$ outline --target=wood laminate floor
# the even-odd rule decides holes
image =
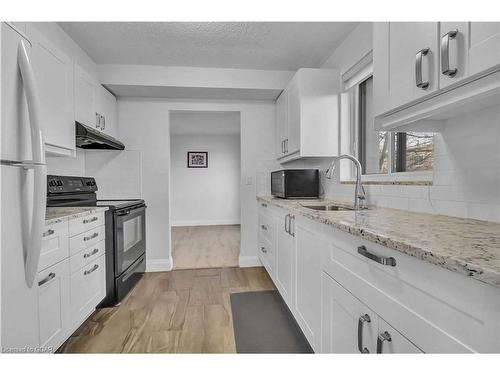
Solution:
[[[97,310],[67,341],[59,350],[64,353],[235,353],[235,346],[230,299],[230,293],[276,289],[264,268],[260,267],[251,268],[225,268],[190,270],[176,270],[168,272],[147,273],[119,306]]]
[[[172,227],[172,256],[174,269],[194,269],[224,267],[237,267],[239,264],[240,240],[240,225],[214,225],[212,226],[202,226]]]

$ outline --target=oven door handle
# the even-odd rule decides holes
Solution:
[[[135,211],[140,210],[145,210],[146,206],[145,205],[141,205],[143,206],[136,207],[129,209],[128,209],[124,211],[117,211],[117,216],[125,216],[130,214]]]

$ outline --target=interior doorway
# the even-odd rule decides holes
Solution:
[[[171,111],[170,116],[170,178],[171,182],[170,207],[172,257],[174,269],[190,269],[228,267],[235,267],[239,265],[240,242],[240,203],[241,157],[240,112],[192,111]]]

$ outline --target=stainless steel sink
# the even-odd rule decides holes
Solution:
[[[342,206],[331,204],[313,205],[303,204],[302,206],[309,209],[321,211],[343,211],[354,210],[354,207]]]

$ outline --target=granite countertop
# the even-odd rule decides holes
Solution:
[[[500,223],[460,218],[448,216],[422,213],[378,207],[371,207],[367,210],[355,211],[317,211],[303,207],[302,204],[337,203],[332,201],[308,200],[287,200],[266,196],[257,196],[259,201],[283,208],[294,214],[303,216],[318,222],[329,225],[341,230],[444,268],[464,275],[494,286],[500,287]]]
[[[109,208],[105,207],[47,207],[46,212],[45,225],[50,225],[68,220],[74,219],[86,216],[90,214],[106,211]]]

